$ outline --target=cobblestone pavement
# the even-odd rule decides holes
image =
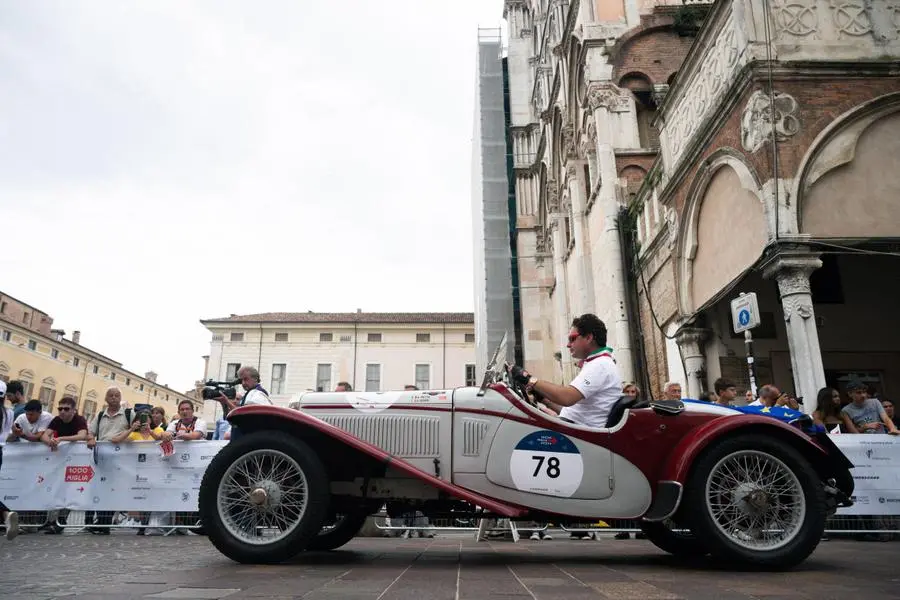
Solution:
[[[596,541],[571,540],[474,542],[470,536],[440,536],[434,539],[358,538],[336,552],[301,555],[289,564],[277,566],[251,566],[235,564],[219,554],[203,536],[139,537],[130,532],[117,532],[111,536],[69,535],[60,536],[24,535],[11,542],[0,539],[0,599],[39,600],[80,597],[99,600],[251,598],[324,600],[539,599],[594,600],[611,598],[640,600],[789,598],[794,600],[840,598],[886,599],[900,597],[899,543],[824,541],[814,555],[798,569],[784,573],[739,572],[699,562],[686,563],[667,556],[646,541],[604,539]]]

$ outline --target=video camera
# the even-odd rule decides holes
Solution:
[[[232,400],[236,399],[236,386],[241,383],[239,378],[232,381],[215,381],[211,379],[205,382],[205,386],[202,391],[202,398],[205,400],[213,400],[223,395]]]

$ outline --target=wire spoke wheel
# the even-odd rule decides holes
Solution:
[[[768,453],[756,450],[741,450],[722,457],[712,468],[706,478],[705,492],[706,508],[718,530],[733,543],[747,549],[757,551],[772,551],[789,544],[801,531],[807,513],[807,503],[802,484],[792,469],[780,459]]]
[[[225,528],[232,536],[245,543],[253,545],[268,545],[286,538],[299,526],[307,509],[309,488],[306,475],[296,460],[282,451],[273,449],[257,449],[240,456],[230,464],[219,482],[216,499],[218,512]]]

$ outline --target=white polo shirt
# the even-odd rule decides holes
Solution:
[[[612,406],[622,395],[622,381],[616,364],[609,348],[604,348],[586,358],[580,372],[570,385],[578,390],[585,397],[575,404],[561,409],[560,416],[585,426],[599,428],[604,428]]]

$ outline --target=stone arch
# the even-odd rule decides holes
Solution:
[[[66,395],[71,395],[69,396],[77,397],[78,393],[78,387],[73,384],[69,384],[65,386],[64,390]]]
[[[96,399],[97,397],[97,391],[92,389],[87,392],[86,397],[88,399]]]
[[[626,202],[630,202],[632,198],[636,195],[642,184],[647,174],[647,170],[640,165],[634,164],[629,164],[622,167],[618,174],[618,178],[626,196]]]
[[[30,380],[34,378],[34,373],[32,370],[28,369],[23,369],[19,371],[19,378],[22,379],[26,379]]]
[[[42,384],[48,387],[55,387],[57,384],[56,380],[52,377],[47,377],[42,380]]]
[[[659,146],[659,133],[652,125],[657,114],[658,108],[654,94],[654,85],[652,79],[645,73],[638,71],[631,71],[621,76],[618,81],[619,87],[629,90],[634,97],[639,140],[641,148],[654,148]]]
[[[6,363],[2,361],[0,361],[0,373],[8,373],[10,369],[9,365]]]
[[[679,69],[693,42],[693,38],[679,36],[672,26],[673,20],[669,15],[651,20],[631,29],[620,37],[609,51],[610,61],[613,67],[612,80],[618,80],[623,74],[633,71],[645,72],[655,84],[663,83],[668,75],[673,71]]]
[[[669,208],[667,218],[672,228],[678,230],[676,245],[676,277],[679,312],[684,316],[693,315],[717,295],[719,291],[738,278],[759,259],[768,241],[767,211],[758,177],[735,150],[721,148],[702,164],[691,186],[678,224],[673,222],[679,220],[674,208]],[[734,235],[734,222],[741,222],[741,235]]]
[[[798,169],[792,195],[797,200],[794,204],[798,232],[818,238],[851,238],[900,237],[900,173],[894,166],[900,151],[900,92],[878,97],[845,112],[822,131],[811,144]]]

